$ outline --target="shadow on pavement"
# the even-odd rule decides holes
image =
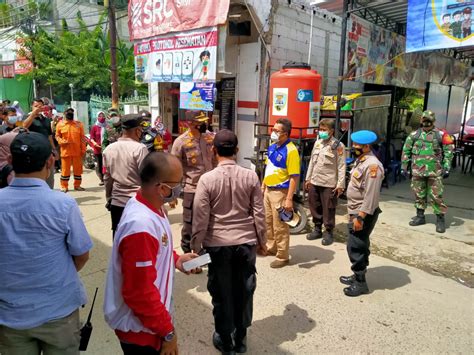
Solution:
[[[295,304],[291,303],[285,307],[282,315],[273,315],[264,319],[255,321],[249,330],[252,335],[250,339],[249,349],[252,349],[251,339],[258,337],[266,340],[270,347],[265,349],[265,353],[274,354],[280,354],[284,353],[279,346],[284,343],[290,341],[294,341],[297,339],[298,333],[308,333],[316,326],[316,322],[308,316],[308,312]]]
[[[75,199],[78,205],[84,204],[85,202],[101,200],[102,202],[102,198],[93,196],[87,196],[83,197],[76,197]],[[98,205],[96,204],[87,204],[90,205]]]
[[[297,265],[301,268],[309,269],[319,264],[327,264],[331,262],[334,258],[335,252],[326,248],[309,245],[298,245],[290,247],[290,252],[291,258],[290,265]],[[320,238],[313,243],[321,243]]]
[[[411,282],[408,271],[397,267],[389,266],[378,266],[380,267],[368,268],[367,273],[367,280],[369,287],[372,291],[379,290],[392,290],[403,287]]]

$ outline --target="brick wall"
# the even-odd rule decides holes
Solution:
[[[302,9],[300,5],[288,5],[288,1],[280,1],[274,14],[271,43],[271,72],[277,71],[286,63],[290,61],[307,62],[310,34],[310,11]],[[323,94],[335,94],[337,90],[337,82],[339,62],[341,23],[341,18],[328,12],[317,10],[313,20],[313,33],[311,63],[313,69],[317,70],[323,77]],[[344,92],[353,92],[362,91],[361,83],[344,82]]]

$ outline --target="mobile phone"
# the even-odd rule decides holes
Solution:
[[[211,259],[208,253],[207,253],[195,258],[190,260],[183,263],[183,269],[187,272],[192,270],[198,267],[201,267],[210,263],[211,263]]]

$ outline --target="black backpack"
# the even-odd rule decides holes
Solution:
[[[12,166],[8,164],[1,169],[0,174],[0,188],[3,188],[8,186],[8,177],[13,170]]]

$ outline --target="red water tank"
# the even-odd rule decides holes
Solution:
[[[291,138],[298,138],[300,135],[300,130],[294,128],[306,128],[301,131],[301,138],[310,138],[315,136],[313,128],[307,130],[307,127],[316,126],[319,121],[321,86],[322,77],[306,63],[297,63],[291,62],[284,65],[281,70],[272,74],[270,80],[270,95],[269,124],[273,126],[278,119],[283,118],[287,118],[292,121],[293,127]]]

